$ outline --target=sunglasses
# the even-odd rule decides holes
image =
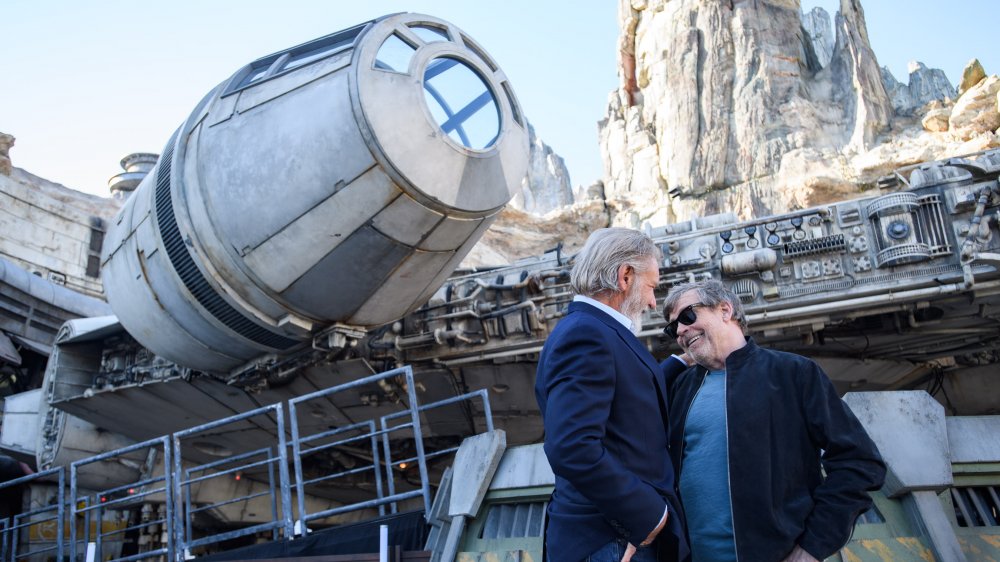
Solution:
[[[689,326],[697,321],[697,315],[693,309],[697,307],[709,306],[703,303],[694,303],[681,310],[676,319],[668,323],[663,330],[663,333],[672,339],[677,339],[677,333],[678,323]]]

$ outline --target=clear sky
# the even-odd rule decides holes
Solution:
[[[538,135],[566,160],[574,186],[591,183],[602,176],[596,124],[603,117],[608,94],[616,87],[617,0],[512,0],[489,2],[474,0],[286,0],[280,3],[257,0],[175,0],[155,3],[102,0],[5,0],[0,13],[4,52],[0,59],[0,130],[18,138],[10,154],[15,166],[82,191],[107,196],[107,179],[121,171],[117,162],[129,152],[160,152],[167,139],[205,93],[251,60],[384,14],[403,11],[428,13],[455,23],[478,41],[504,69]],[[978,57],[989,74],[1000,73],[994,30],[1000,11],[998,0],[909,1],[869,0],[864,2],[870,38],[880,64],[888,66],[899,80],[905,82],[910,59],[943,69],[954,84],[969,58]],[[820,4],[834,15],[838,0],[803,0],[804,10]]]

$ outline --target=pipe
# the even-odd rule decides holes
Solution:
[[[884,294],[878,294],[846,300],[829,302],[802,307],[785,309],[771,312],[767,311],[759,313],[747,315],[747,321],[754,330],[760,329],[754,324],[759,323],[769,327],[789,327],[802,324],[804,319],[798,317],[811,314],[822,315],[827,313],[857,309],[870,304],[883,303],[887,301],[900,303],[895,306],[864,309],[864,313],[856,313],[848,317],[866,316],[876,313],[898,311],[906,304],[929,297],[948,295],[969,291],[970,288],[963,283],[953,283],[934,287]],[[1000,288],[1000,279],[975,285],[977,291]],[[655,336],[661,332],[661,328],[645,330],[639,333],[639,337]]]

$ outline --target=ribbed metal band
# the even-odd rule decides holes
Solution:
[[[170,186],[171,180],[171,161],[178,132],[175,132],[164,149],[156,180],[155,204],[156,216],[162,242],[171,263],[184,285],[201,306],[226,326],[245,338],[256,343],[276,349],[284,350],[296,345],[297,341],[272,332],[253,322],[225,301],[211,286],[197,267],[184,242],[178,227],[173,208]]]

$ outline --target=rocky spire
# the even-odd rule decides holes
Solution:
[[[520,210],[537,215],[542,215],[560,207],[573,204],[574,200],[569,173],[562,157],[555,153],[552,148],[536,135],[534,127],[528,123],[530,149],[528,170],[521,183],[521,191],[515,195],[510,205]]]
[[[956,90],[951,84],[942,70],[928,68],[922,62],[914,61],[909,64],[909,78],[907,84],[903,84],[896,80],[887,67],[881,69],[883,82],[892,104],[893,108],[897,115],[912,116],[919,109],[936,100],[947,100],[954,101],[957,97]]]
[[[827,67],[833,55],[834,41],[832,34],[833,27],[828,12],[820,7],[815,7],[808,12],[802,14],[802,26],[805,33],[804,37],[807,41],[807,57],[810,49],[815,56],[816,70]]]
[[[830,66],[832,74],[833,94],[832,101],[841,105],[844,111],[844,120],[850,135],[849,146],[858,151],[867,149],[873,144],[876,135],[888,127],[894,112],[882,80],[882,74],[869,42],[863,10],[859,0],[841,0],[840,10],[835,18],[836,42]]]
[[[828,65],[822,65],[825,55],[802,23],[799,0],[707,1],[702,0],[619,0],[621,89],[610,98],[606,119],[600,123],[602,151],[605,153],[605,191],[608,198],[628,199],[637,193],[659,192],[646,198],[640,208],[668,208],[662,222],[691,212],[706,213],[735,209],[740,215],[762,214],[796,204],[794,194],[778,193],[782,187],[776,177],[790,153],[816,149],[863,151],[888,127],[894,113],[868,40],[863,12],[857,0],[842,0]],[[665,205],[647,205],[650,197]]]

